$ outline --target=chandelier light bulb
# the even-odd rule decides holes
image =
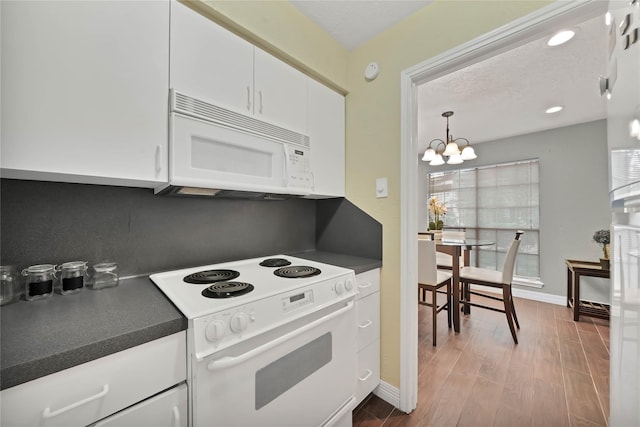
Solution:
[[[422,158],[423,161],[431,161],[436,157],[436,153],[434,149],[432,148],[427,148],[424,153],[423,157]]]
[[[461,154],[454,154],[450,156],[447,162],[447,164],[449,164],[454,165],[463,163],[463,158],[462,160]]]
[[[453,142],[454,141],[449,141],[446,147],[444,152],[442,154],[445,156],[451,156],[456,154],[460,154],[460,151],[458,146],[457,143]]]
[[[461,156],[462,160],[472,160],[477,158],[477,156],[475,153],[474,149],[470,146],[466,146],[462,151]]]
[[[428,164],[431,166],[437,166],[442,165],[445,163],[443,158],[441,154],[437,154],[433,160]]]

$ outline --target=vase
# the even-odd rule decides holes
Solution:
[[[600,260],[601,268],[604,270],[609,270],[610,268],[610,260],[607,258],[600,258]]]
[[[435,241],[441,242],[442,240],[442,230],[431,230],[433,233],[433,237]]]

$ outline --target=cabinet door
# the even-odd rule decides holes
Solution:
[[[184,383],[165,392],[150,398],[96,423],[91,425],[91,427],[129,427],[133,426],[140,427],[187,427],[187,388]]]
[[[255,104],[254,113],[257,118],[302,134],[307,135],[307,77],[302,73],[269,54],[256,47],[254,59]]]
[[[18,426],[61,427],[86,425],[106,417],[167,389],[186,381],[186,332],[181,332],[152,341],[52,374],[0,391],[2,406],[0,414],[0,425],[5,426]]]
[[[345,193],[345,108],[344,97],[314,80],[308,79],[308,122],[311,145],[312,164],[311,166],[314,177],[314,192],[315,196],[344,197]]]
[[[244,114],[253,114],[253,45],[228,31],[181,3],[171,2],[171,51],[170,84],[172,88],[189,96]]]
[[[152,187],[167,180],[166,153],[167,149],[168,115],[169,1],[140,2],[22,2],[1,2],[2,60],[2,141],[1,164],[4,177]]]

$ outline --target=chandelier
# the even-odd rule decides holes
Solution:
[[[438,139],[431,140],[422,158],[423,161],[429,161],[431,166],[437,166],[445,163],[443,156],[449,157],[446,163],[451,165],[460,164],[465,160],[471,160],[477,158],[474,150],[470,145],[469,141],[465,138],[454,138],[449,132],[449,117],[453,115],[453,111],[447,111],[441,114],[446,120],[447,124],[446,131],[446,140]],[[458,141],[462,141],[466,142],[466,146],[461,151],[458,145]],[[433,143],[436,143],[435,148],[432,148]],[[441,152],[439,150],[441,146],[444,148]]]

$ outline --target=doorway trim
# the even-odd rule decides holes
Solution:
[[[408,413],[416,408],[418,393],[418,296],[415,285],[417,281],[417,219],[418,201],[417,186],[419,157],[416,153],[417,147],[417,86],[491,57],[505,52],[551,33],[560,26],[572,25],[606,12],[609,2],[598,0],[566,0],[553,3],[477,38],[409,68],[401,72],[401,239],[400,272],[401,289],[400,302],[400,374],[399,409]]]

